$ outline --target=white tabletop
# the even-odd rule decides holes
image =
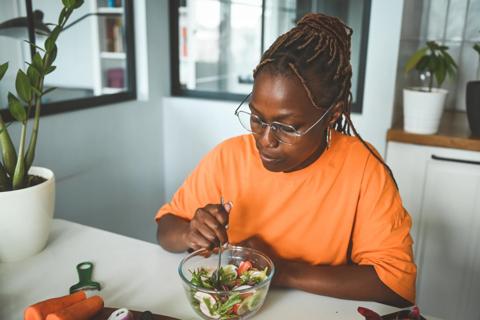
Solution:
[[[183,319],[198,319],[188,302],[177,271],[177,267],[184,254],[173,254],[165,251],[157,245],[86,226],[62,220],[54,220],[51,235],[46,248],[40,253],[23,261],[10,263],[0,263],[0,320],[22,319],[25,307],[33,303],[49,298],[67,294],[70,286],[78,282],[76,267],[79,262],[90,261],[94,263],[94,280],[99,281],[103,287],[100,293],[109,307],[124,307],[134,310],[142,311],[149,310],[156,313]],[[364,306],[382,314],[393,312],[395,308],[376,303],[360,302],[336,299],[307,293],[296,290],[283,290],[271,288],[264,305],[254,318],[259,319],[326,319],[330,320],[341,319],[364,319],[356,311],[358,306]]]

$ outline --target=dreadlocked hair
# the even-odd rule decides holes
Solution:
[[[340,101],[342,109],[340,116],[333,125],[332,129],[350,135],[354,134],[369,151],[387,170],[398,189],[397,184],[389,167],[382,159],[359,134],[353,124],[350,116],[352,100],[351,87],[352,69],[350,61],[351,53],[351,38],[353,30],[338,18],[318,13],[308,13],[298,21],[296,26],[276,39],[274,43],[264,52],[259,63],[253,71],[253,77],[256,78],[260,71],[267,69],[272,74],[293,74],[300,81],[306,92],[309,99],[314,107],[320,109],[322,105],[327,107]],[[322,92],[321,96],[315,96],[314,92]]]

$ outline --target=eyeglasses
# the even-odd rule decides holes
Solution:
[[[253,93],[249,93],[242,101],[235,111],[235,114],[238,118],[241,124],[246,130],[255,134],[262,134],[269,127],[275,139],[282,143],[290,145],[295,144],[301,137],[305,135],[321,121],[329,112],[333,108],[335,104],[332,104],[320,118],[307,129],[301,132],[291,125],[285,124],[280,122],[274,121],[270,123],[263,121],[259,116],[246,111],[240,110],[246,101],[250,101],[251,95]]]

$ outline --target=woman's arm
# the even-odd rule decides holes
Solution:
[[[157,240],[160,245],[166,250],[172,252],[183,252],[187,250],[188,246],[186,241],[185,236],[189,227],[189,221],[185,220],[170,213],[164,216],[157,221]]]
[[[374,301],[399,307],[404,307],[412,305],[412,303],[403,298],[393,291],[382,282],[378,276],[373,266],[363,265],[346,265],[336,266],[320,265],[311,265],[305,262],[297,261],[291,261],[279,258],[270,245],[258,237],[252,237],[241,243],[241,245],[254,248],[263,252],[269,256],[273,261],[275,266],[275,274],[271,285],[298,289],[312,293],[344,299]]]
[[[277,260],[276,264],[278,272],[275,280],[274,285],[299,289],[313,293],[345,299],[374,301],[399,307],[405,307],[413,304],[400,296],[385,285],[378,277],[373,266],[359,265],[323,266],[313,266],[306,263],[281,260]]]

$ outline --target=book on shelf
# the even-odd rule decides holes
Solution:
[[[111,8],[118,7],[122,7],[123,5],[123,1],[121,0],[107,0],[107,3],[108,7],[113,7]]]
[[[105,18],[105,28],[106,28],[105,32],[106,40],[105,38],[106,51],[111,52],[124,52],[123,39],[123,29],[122,18]]]

